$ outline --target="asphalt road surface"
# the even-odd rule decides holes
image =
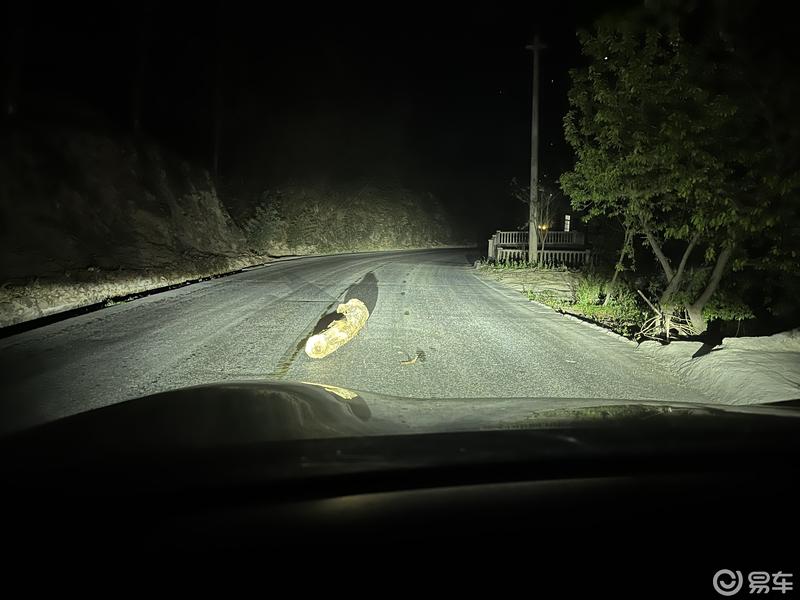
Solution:
[[[149,296],[41,327],[0,340],[0,431],[5,432],[160,391],[216,381],[273,379],[331,384],[358,390],[415,398],[554,398],[588,398],[681,401],[709,401],[624,342],[527,301],[522,295],[479,277],[473,268],[474,250],[445,250],[339,255],[278,261],[257,269]],[[372,315],[356,338],[329,356],[315,361],[302,351],[307,337],[325,324],[324,316],[351,296],[366,302]]]

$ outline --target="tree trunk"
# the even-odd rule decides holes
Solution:
[[[644,231],[654,253],[661,264],[667,280],[667,286],[661,296],[659,303],[663,306],[672,305],[672,297],[679,289],[688,259],[700,238],[699,232],[692,237],[683,254],[677,270],[673,270],[669,262],[660,245],[648,227],[642,222]]]
[[[668,291],[675,278],[675,274],[670,264],[659,243],[646,223],[642,220],[641,222],[642,228],[653,251],[660,263],[667,279],[668,283],[667,289]],[[666,289],[659,302],[660,318],[662,333],[668,342],[670,336],[673,307],[670,302],[670,295],[666,294]]]
[[[657,240],[656,240],[649,227],[642,219],[641,221],[642,230],[645,234],[647,239],[650,244],[653,251],[660,263],[668,281],[673,279],[674,274],[668,259],[662,250]]]
[[[705,332],[707,328],[707,324],[703,315],[703,308],[692,304],[686,306],[688,317],[694,331],[698,334]]]
[[[618,260],[615,266],[614,273],[611,281],[609,285],[608,292],[604,301],[603,305],[606,306],[612,301],[619,272],[622,270],[624,258],[628,247],[631,241],[633,235],[633,231],[631,227],[627,227],[626,229],[624,241],[620,252]]]
[[[661,296],[659,303],[661,312],[662,332],[668,341],[670,337],[675,306],[673,300],[674,295],[679,289],[688,259],[700,238],[699,232],[694,235],[685,249],[677,270],[673,270],[660,245],[644,221],[641,221],[646,236],[667,277],[667,286]]]
[[[690,241],[682,256],[680,263],[671,280],[669,280],[668,284],[662,295],[661,302],[665,304],[671,303],[672,297],[679,289],[688,259],[697,243],[700,236],[697,232]]]
[[[705,332],[707,328],[707,324],[703,315],[703,310],[710,299],[717,290],[720,282],[733,251],[733,245],[728,245],[720,252],[710,278],[704,290],[698,298],[690,305],[686,307],[692,326],[696,333],[700,334]]]

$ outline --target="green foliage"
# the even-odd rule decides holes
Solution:
[[[665,238],[688,239],[698,230],[708,237],[725,232],[721,239],[727,240],[730,227],[742,227],[744,217],[756,218],[760,215],[738,210],[733,197],[753,191],[752,180],[741,190],[742,181],[732,182],[737,156],[729,141],[742,118],[728,96],[717,92],[712,82],[721,76],[718,68],[682,38],[676,18],[657,25],[646,25],[644,20],[631,19],[623,21],[599,21],[595,33],[581,32],[579,36],[584,54],[590,61],[589,68],[572,71],[573,86],[569,94],[571,109],[565,119],[565,135],[579,157],[573,171],[562,175],[561,183],[577,209],[587,210],[590,215],[613,215],[631,223],[645,222]]]
[[[632,336],[636,333],[647,318],[647,310],[643,309],[635,293],[620,285],[612,301],[605,305],[599,303],[608,280],[595,273],[591,272],[582,277],[575,289],[575,302],[564,302],[557,294],[549,290],[538,291],[526,291],[529,299],[548,305],[555,309],[585,317],[614,330],[623,335]]]
[[[575,303],[583,306],[596,304],[600,301],[608,282],[606,279],[592,272],[587,272],[580,279],[575,290]]]
[[[640,299],[636,293],[629,289],[620,287],[618,289],[609,305],[613,307],[621,319],[639,324],[645,319],[648,313],[647,308],[643,306]]]
[[[706,320],[710,321],[715,319],[732,321],[735,320],[742,320],[754,318],[754,314],[748,305],[743,302],[738,297],[723,293],[717,291],[712,297],[703,309],[703,315]]]
[[[564,120],[565,136],[577,155],[574,169],[562,175],[561,184],[576,209],[586,211],[589,217],[603,216],[617,218],[626,226],[649,230],[661,245],[668,240],[698,240],[692,260],[699,265],[712,266],[724,246],[735,248],[732,269],[765,268],[797,273],[800,172],[797,149],[800,136],[797,112],[787,100],[790,94],[781,88],[799,90],[800,84],[769,62],[760,62],[719,35],[709,36],[692,45],[681,33],[687,22],[700,17],[674,3],[652,3],[623,20],[601,19],[592,32],[579,32],[579,39],[589,66],[571,71],[570,110]]]
[[[528,291],[526,292],[528,299],[545,304],[554,308],[558,309],[566,305],[564,302],[556,293],[551,290],[533,291]]]
[[[570,311],[592,319],[615,330],[624,335],[630,336],[637,332],[647,317],[647,312],[640,307],[633,296],[628,295],[619,300],[615,299],[607,305],[596,304],[584,305],[574,305]]]
[[[589,318],[622,334],[631,337],[637,333],[647,318],[649,312],[640,305],[638,298],[634,293],[622,287],[608,304],[583,304],[577,303],[571,308],[571,312],[575,312],[585,317]]]
[[[744,294],[747,279],[740,278],[729,278],[727,282],[713,294],[703,309],[703,316],[708,321],[717,319],[722,320],[741,320],[755,318],[752,309],[741,299]],[[684,288],[674,295],[676,307],[683,308],[698,295],[707,277],[709,267],[698,269],[692,269],[687,274]]]

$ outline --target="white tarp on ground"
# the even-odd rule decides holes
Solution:
[[[675,342],[665,345],[652,341],[643,342],[637,351],[648,353],[655,360],[667,364],[677,371],[687,382],[710,397],[727,404],[746,404],[770,402],[800,398],[800,328],[791,331],[764,337],[725,338],[722,344],[705,355],[691,358],[704,345],[698,342]]]

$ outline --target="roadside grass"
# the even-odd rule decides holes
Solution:
[[[638,335],[645,323],[652,314],[651,310],[642,302],[634,291],[622,285],[618,285],[611,299],[605,304],[608,281],[592,273],[587,273],[582,276],[575,289],[572,301],[566,301],[547,291],[541,292],[526,291],[528,298],[546,305],[559,312],[571,314],[590,320],[628,338],[638,341]],[[729,299],[721,294],[714,297],[704,309],[704,315],[708,321],[716,320],[741,322],[754,317],[749,308],[739,301]]]
[[[566,302],[556,294],[550,290],[536,291],[528,290],[526,293],[528,299],[545,304],[551,307],[559,310],[571,303]]]
[[[479,270],[506,284],[522,285],[522,291],[529,299],[550,307],[559,312],[571,314],[603,326],[625,337],[638,341],[642,327],[652,315],[652,311],[637,294],[632,283],[621,278],[617,282],[614,290],[610,290],[611,279],[604,272],[593,269],[569,269],[563,266],[555,267],[544,265],[540,266],[523,261],[510,260],[500,263],[483,259],[474,265]],[[728,290],[719,290],[704,309],[704,315],[708,322],[716,320],[733,325],[738,336],[738,325],[754,318],[752,311],[736,294]],[[568,285],[568,289],[548,289],[554,283],[550,277],[559,272],[567,274],[562,283]],[[647,295],[657,297],[659,287],[651,285],[643,288]],[[676,315],[683,315],[680,306],[682,297],[679,293]],[[611,298],[606,301],[611,291]],[[542,276],[540,281],[537,274]]]
[[[522,270],[549,272],[567,272],[571,270],[565,265],[554,266],[546,264],[538,265],[529,261],[519,260],[511,260],[500,262],[483,258],[476,262],[476,267],[480,270],[485,270],[499,272],[505,271]],[[574,269],[571,271],[578,271]]]
[[[626,337],[633,339],[647,318],[648,313],[631,291],[626,289],[619,289],[608,303],[604,305],[608,281],[595,273],[585,272],[573,291],[572,301],[566,301],[547,291],[539,292],[527,291],[527,298],[546,305],[559,312],[571,314],[588,319]]]
[[[570,269],[564,266],[538,265],[520,260],[512,260],[499,262],[483,259],[476,263],[477,269],[486,273],[500,274],[511,271],[532,273],[541,273],[568,272],[574,276],[570,280],[568,293],[559,293],[550,289],[527,289],[523,286],[524,292],[529,299],[548,306],[559,312],[572,314],[587,319],[629,338],[634,338],[647,318],[647,311],[634,292],[620,285],[608,303],[604,304],[608,291],[610,279],[592,269]]]

